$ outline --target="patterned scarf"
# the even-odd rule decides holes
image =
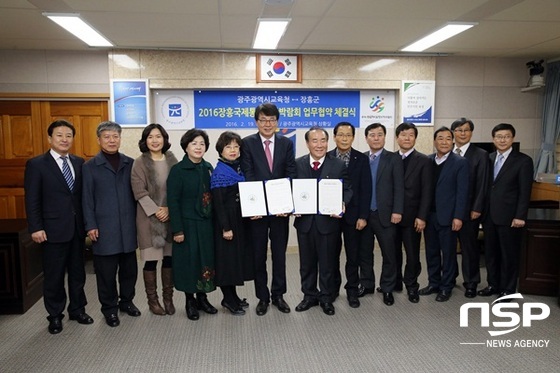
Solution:
[[[240,164],[238,160],[231,162],[225,160],[220,158],[213,173],[211,177],[211,189],[231,186],[236,184],[239,182],[245,181],[245,177],[240,169]]]

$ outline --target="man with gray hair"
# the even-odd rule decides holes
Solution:
[[[137,247],[136,232],[136,205],[131,186],[131,173],[133,159],[119,152],[122,130],[120,124],[108,121],[99,124],[97,128],[97,140],[102,151],[83,165],[83,205],[85,229],[93,244],[93,258],[96,275],[99,301],[107,324],[112,327],[117,327],[120,323],[117,313],[118,309],[132,316],[140,316],[140,312],[133,302],[138,269],[135,251]],[[119,284],[120,294],[117,288],[117,275]]]

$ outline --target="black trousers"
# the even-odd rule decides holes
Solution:
[[[513,228],[509,226],[495,225],[489,219],[484,223],[485,251],[485,257],[487,272],[487,279],[488,285],[497,289],[501,292],[515,293],[516,291],[519,272],[521,247],[521,242],[523,229],[519,228]]]
[[[68,274],[68,297],[69,299],[68,310],[69,315],[77,315],[85,312],[85,308],[87,301],[84,290],[85,280],[86,279],[84,265],[84,239],[75,234],[72,240],[68,242],[58,243],[52,243],[45,241],[42,245],[43,271],[44,276],[43,289],[43,295],[45,307],[50,317],[57,317],[61,316],[66,305],[67,297],[65,286],[65,279],[66,271]]]
[[[396,283],[404,282],[405,286],[408,291],[417,291],[419,288],[418,277],[421,272],[420,253],[421,233],[416,232],[414,226],[405,226],[397,225],[396,228],[395,242],[397,269],[397,276]],[[404,273],[404,277],[402,272],[403,256],[403,245],[406,256],[406,263]]]
[[[119,305],[124,306],[128,305],[132,302],[135,295],[135,286],[138,272],[136,252],[131,252],[105,256],[98,255],[94,255],[93,258],[96,276],[99,302],[102,304],[101,310],[104,316],[117,313]],[[118,281],[119,289],[117,289],[117,277]]]
[[[463,284],[466,289],[470,288],[475,289],[480,282],[480,270],[479,266],[480,262],[480,249],[477,241],[479,229],[480,219],[474,220],[465,220],[461,229],[458,233],[458,236],[461,248],[462,264]]]
[[[455,284],[455,276],[457,269],[457,232],[453,231],[451,225],[447,226],[441,226],[437,221],[437,217],[435,212],[430,212],[424,233],[426,246],[426,258],[428,270],[428,275],[429,285],[442,290],[451,291]]]
[[[342,280],[340,268],[340,257],[342,249],[342,238],[344,238],[344,245],[346,256],[345,272],[347,281],[345,287],[347,294],[353,295],[357,295],[359,280],[359,255],[361,231],[355,229],[355,224],[349,224],[342,218],[341,225],[342,235],[338,235],[335,257],[334,285],[333,290],[334,292],[338,292],[342,283]]]

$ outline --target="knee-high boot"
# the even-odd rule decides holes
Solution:
[[[173,302],[173,291],[174,285],[172,273],[172,268],[162,268],[163,303],[164,303],[165,311],[168,315],[173,315],[175,312],[175,308]]]
[[[143,273],[145,288],[147,296],[149,308],[152,313],[156,315],[165,315],[166,313],[159,302],[157,292],[157,280],[156,271],[150,271],[144,270]]]

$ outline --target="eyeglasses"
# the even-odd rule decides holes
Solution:
[[[273,124],[277,123],[278,120],[276,119],[258,119],[258,122],[262,124]]]
[[[457,133],[461,133],[463,134],[469,132],[471,132],[471,129],[456,129],[453,131]]]
[[[514,137],[510,135],[496,135],[494,138],[497,140],[510,140]]]

